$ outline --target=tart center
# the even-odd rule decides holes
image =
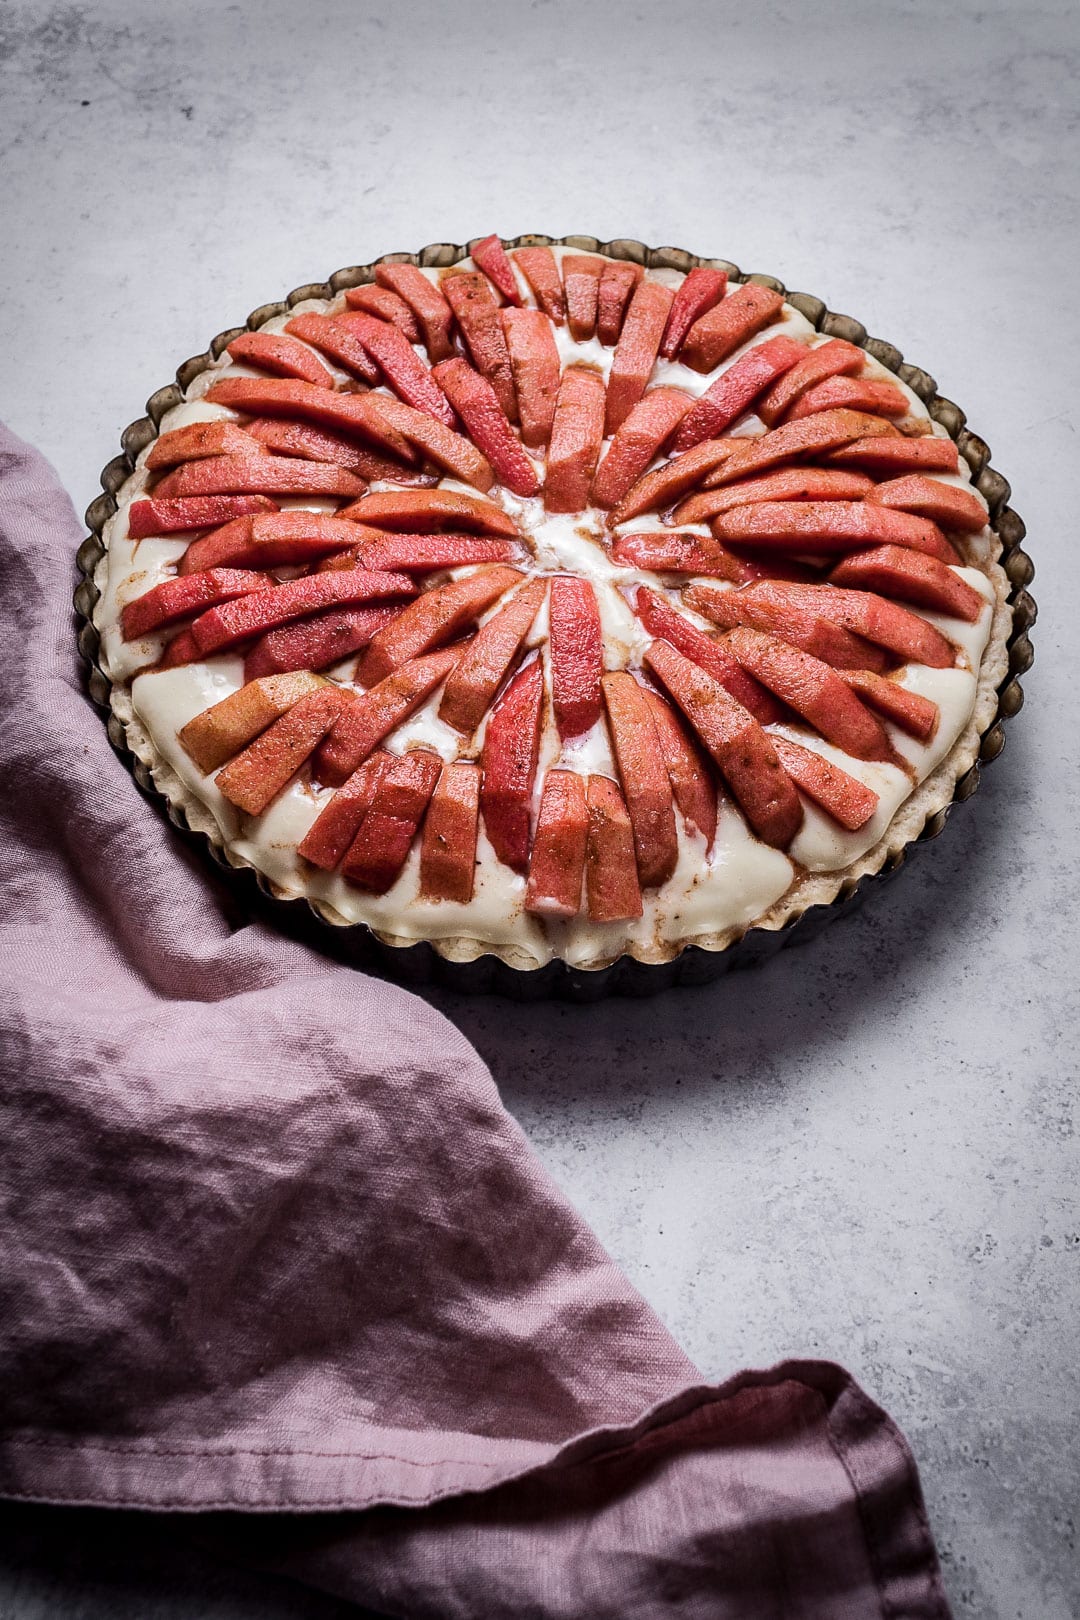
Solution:
[[[594,507],[578,514],[548,514],[537,501],[529,503],[530,511],[523,504],[518,519],[532,547],[536,571],[546,573],[566,572],[588,578],[606,577],[611,568],[604,545],[604,514]]]

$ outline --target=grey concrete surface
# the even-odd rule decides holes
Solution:
[[[538,1152],[708,1375],[806,1352],[843,1361],[897,1419],[917,1454],[955,1612],[988,1620],[1066,1620],[1080,1612],[1076,1548],[1080,1209],[1076,1196],[1078,800],[1075,679],[1080,603],[1075,487],[1080,28],[1073,5],[790,3],[515,1],[168,5],[0,5],[0,147],[3,153],[0,414],[53,458],[81,510],[123,427],[180,360],[266,298],[381,252],[498,229],[630,235],[724,256],[818,293],[929,368],[991,444],[1029,526],[1041,611],[1027,707],[978,796],[871,910],[758,972],[651,1003],[529,1008],[437,998],[487,1058]],[[13,1620],[337,1615],[325,1601],[198,1565],[179,1587],[167,1529],[131,1530],[131,1562],[91,1519],[10,1508],[0,1515],[0,1614]]]

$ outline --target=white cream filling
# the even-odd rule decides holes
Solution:
[[[145,451],[119,497],[117,513],[107,526],[108,560],[99,577],[102,595],[94,617],[102,633],[103,663],[114,681],[131,681],[133,707],[165,761],[214,818],[234,855],[254,866],[286,894],[306,895],[397,940],[464,938],[515,950],[539,964],[557,955],[580,965],[610,958],[630,946],[647,954],[665,943],[743,929],[779,901],[799,873],[838,871],[875,845],[913,788],[938,765],[963,731],[974,704],[976,675],[992,622],[992,587],[978,568],[957,569],[989,603],[975,626],[923,612],[958,648],[958,667],[944,671],[908,664],[897,679],[939,704],[940,720],[935,736],[924,745],[887,725],[893,744],[912,771],[855,760],[802,727],[771,727],[829,758],[879,793],[879,807],[865,828],[849,833],[804,797],[804,824],[786,855],[755,840],[731,799],[721,793],[718,831],[710,852],[679,816],[679,861],[668,883],[645,894],[643,916],[636,922],[598,925],[583,914],[569,922],[540,921],[524,912],[525,880],[498,862],[481,826],[474,898],[466,906],[419,897],[419,839],[398,879],[385,896],[371,896],[300,861],[295,848],[332,794],[296,780],[260,818],[240,816],[181,749],[176,735],[187,721],[243,684],[243,660],[229,654],[169,671],[137,673],[156,661],[172,631],[125,644],[117,623],[122,606],[171,575],[189,537],[128,539],[127,509],[146,489]],[[570,572],[592,580],[603,623],[607,668],[638,662],[649,638],[618,588],[642,580],[679,601],[670,577],[614,564],[603,545],[605,513],[547,515],[540,497],[525,500],[499,488],[494,495],[528,536],[540,573]],[[487,721],[466,740],[438,719],[438,692],[386,741],[394,752],[423,744],[448,759],[479,754]],[[544,770],[560,763],[584,773],[617,774],[604,721],[586,736],[562,745],[550,723],[545,728],[534,805],[538,804]],[[705,377],[677,363],[659,361],[649,384],[681,387],[696,398],[747,349],[781,332],[816,345],[829,340],[787,305],[782,318]],[[192,383],[187,400],[164,415],[162,433],[198,421],[236,419],[236,412],[204,402],[203,395],[222,375],[256,375],[225,355]],[[592,341],[575,345],[563,326],[554,330],[562,364],[586,363],[609,375],[614,351]],[[334,311],[345,304],[342,295],[331,302],[308,300],[265,324],[264,331],[280,331],[295,313]],[[901,381],[868,355],[863,373],[893,381],[910,396],[912,418],[928,421],[925,407]],[[529,646],[541,646],[549,683],[546,603],[530,632]],[[737,433],[760,434],[764,425],[754,415],[738,423]],[[971,486],[965,470],[938,476],[944,484]],[[333,511],[335,502],[300,500],[280,504]],[[628,525],[636,530],[663,527],[651,513]],[[523,276],[516,272],[523,300],[536,305]],[[330,674],[349,681],[352,658]],[[666,270],[656,277],[676,286],[682,275]],[[690,620],[710,629],[707,621],[683,608]],[[447,477],[442,488],[468,488]],[[424,271],[436,285],[443,271]]]

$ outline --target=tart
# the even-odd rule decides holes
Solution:
[[[115,494],[93,576],[98,659],[123,739],[177,813],[281,898],[305,899],[327,923],[364,926],[394,948],[425,942],[452,963],[494,955],[514,969],[668,963],[693,945],[718,954],[755,928],[773,931],[885,866],[950,802],[998,708],[1012,617],[1000,539],[964,455],[915,390],[867,347],[814,325],[815,302],[682,254],[686,269],[531,239],[511,250],[492,235],[449,264],[392,258],[257,313],[175,389]]]

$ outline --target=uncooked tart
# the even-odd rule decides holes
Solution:
[[[559,245],[506,248],[492,235],[444,268],[392,256],[332,298],[303,298],[232,337],[165,414],[118,493],[95,576],[99,658],[128,744],[185,819],[283,898],[306,898],[329,923],[366,926],[390,946],[426,941],[452,962],[494,953],[513,968],[667,962],[691,944],[720,952],[754,926],[772,929],[882,867],[949,801],[996,709],[1011,619],[999,542],[963,455],[917,394],[864,347],[821,331],[775,289],[701,260],[686,273]]]

